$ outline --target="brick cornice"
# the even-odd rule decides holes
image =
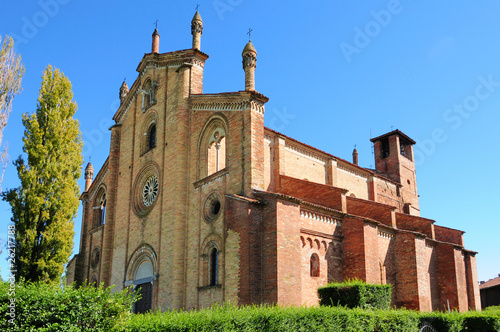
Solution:
[[[264,114],[264,105],[268,99],[264,96],[255,92],[239,91],[239,92],[212,94],[194,94],[190,96],[190,107],[192,111],[242,111],[247,109],[251,109],[263,114]]]
[[[329,234],[317,231],[304,228],[301,228],[300,231],[301,233],[319,237],[321,237],[332,240],[335,239],[341,239],[344,237],[340,235]]]
[[[218,179],[219,178],[221,178],[226,175],[229,174],[229,170],[226,168],[223,169],[204,178],[193,183],[194,188],[196,189],[200,187],[210,183]]]
[[[229,198],[237,200],[246,202],[247,203],[261,205],[265,203],[260,200],[251,198],[239,195],[233,194],[226,194],[225,196]]]
[[[159,54],[155,53],[149,53],[145,54],[143,58],[139,64],[136,70],[141,74],[145,68],[149,66],[164,67],[175,67],[180,66],[184,64],[190,64],[198,66],[202,68],[204,67],[205,60],[210,56],[196,49],[188,49]]]

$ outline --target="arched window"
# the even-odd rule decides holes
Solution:
[[[210,265],[209,263],[210,269],[210,286],[214,286],[217,285],[218,263],[218,250],[214,247],[210,252]]]
[[[320,265],[319,256],[315,253],[314,252],[311,256],[310,261],[310,276],[313,277],[319,277],[320,275]]]
[[[157,83],[148,79],[145,83],[142,90],[143,99],[142,102],[142,110],[144,111],[154,104],[156,104],[156,100],[155,97],[156,93]]]
[[[215,130],[210,139],[208,149],[208,175],[215,173],[225,168],[226,156],[226,140],[222,130]]]
[[[156,126],[154,123],[150,128],[148,132],[148,150],[150,150],[156,147]]]
[[[107,203],[106,194],[106,189],[103,185],[99,190],[93,202],[93,222],[92,227],[98,227],[104,225],[106,221],[106,207]]]
[[[104,193],[101,198],[100,205],[99,223],[100,225],[104,225],[105,224],[106,210],[106,194]]]

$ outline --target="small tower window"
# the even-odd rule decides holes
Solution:
[[[404,156],[410,160],[412,160],[412,148],[410,143],[401,141],[400,146],[400,153],[403,157]]]
[[[214,247],[210,252],[210,286],[216,286],[217,284],[217,272],[218,260],[218,250]]]
[[[154,123],[150,128],[148,134],[148,149],[150,150],[156,147],[156,126]]]
[[[400,146],[400,153],[402,156],[406,156],[406,145],[403,143],[401,143]]]
[[[382,158],[385,158],[389,156],[390,154],[389,139],[387,138],[381,140],[381,148]]]
[[[320,265],[319,256],[315,253],[314,252],[311,256],[310,261],[310,276],[313,277],[319,277],[320,275]]]

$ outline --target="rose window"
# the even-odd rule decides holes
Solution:
[[[155,200],[158,194],[158,189],[159,187],[158,178],[154,175],[148,178],[145,183],[143,189],[142,196],[143,204],[147,207],[149,207]]]

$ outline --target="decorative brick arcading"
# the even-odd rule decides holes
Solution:
[[[335,218],[326,215],[320,214],[316,212],[304,210],[301,210],[301,216],[307,218],[319,221],[330,224],[341,226],[341,221]]]
[[[339,163],[337,165],[337,169],[343,172],[359,177],[366,180],[367,178],[368,180],[368,175],[364,174],[361,172],[355,169]]]
[[[393,233],[381,230],[378,230],[378,236],[382,238],[392,239],[394,238],[394,234]]]
[[[287,141],[285,143],[285,149],[293,152],[307,158],[324,163],[324,165],[327,161],[327,158],[316,153],[303,149],[297,145],[291,143]]]

